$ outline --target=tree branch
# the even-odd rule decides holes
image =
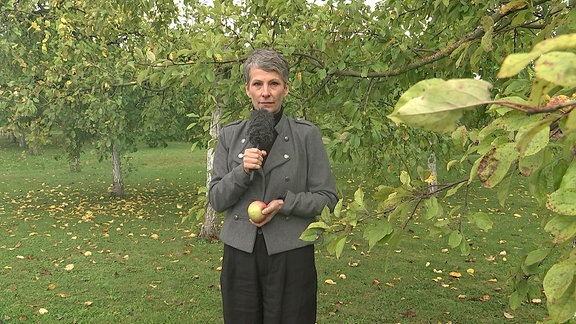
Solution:
[[[332,74],[335,76],[340,76],[364,78],[382,78],[399,75],[440,60],[450,55],[461,46],[469,42],[480,39],[484,36],[485,32],[483,28],[479,26],[459,40],[438,51],[431,55],[423,57],[419,60],[401,67],[380,72],[374,72],[363,75],[362,72],[354,70],[343,70],[333,69],[327,73]],[[499,10],[492,14],[491,17],[495,25],[504,18],[524,9],[525,5],[521,8],[515,8],[508,10]],[[323,66],[323,64],[317,59],[307,56],[306,57],[316,66]],[[538,6],[550,1],[551,0],[539,0],[533,2],[532,6]]]

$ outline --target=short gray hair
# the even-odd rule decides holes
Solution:
[[[284,82],[288,84],[289,74],[289,69],[290,67],[288,62],[283,55],[273,50],[267,49],[256,49],[251,54],[249,58],[243,63],[243,73],[246,84],[248,83],[250,78],[250,72],[252,68],[257,68],[269,72],[277,72],[281,75]]]

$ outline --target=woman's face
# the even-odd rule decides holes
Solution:
[[[249,81],[246,85],[246,93],[251,98],[254,109],[264,109],[272,113],[276,113],[280,111],[283,99],[289,93],[289,85],[283,81],[280,73],[274,71],[269,72],[256,68],[251,68]]]

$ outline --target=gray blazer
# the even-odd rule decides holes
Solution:
[[[209,185],[209,200],[213,208],[219,212],[226,211],[220,237],[224,243],[240,250],[252,253],[257,233],[257,227],[250,223],[247,214],[247,207],[253,200],[261,200],[266,203],[284,196],[284,205],[271,221],[262,227],[267,249],[270,255],[313,244],[299,239],[300,235],[322,210],[327,205],[332,211],[338,201],[338,197],[327,154],[318,128],[310,122],[291,118],[283,115],[275,128],[278,135],[263,167],[255,172],[252,182],[243,168],[243,153],[246,148],[252,147],[248,138],[248,130],[249,122],[245,120],[232,123],[221,129],[215,153],[211,181]]]

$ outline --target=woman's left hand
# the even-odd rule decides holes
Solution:
[[[282,199],[272,200],[262,211],[262,213],[265,217],[261,222],[257,223],[251,220],[249,221],[253,224],[258,227],[261,227],[271,221],[275,214],[279,213],[278,212],[281,208],[284,202]]]

